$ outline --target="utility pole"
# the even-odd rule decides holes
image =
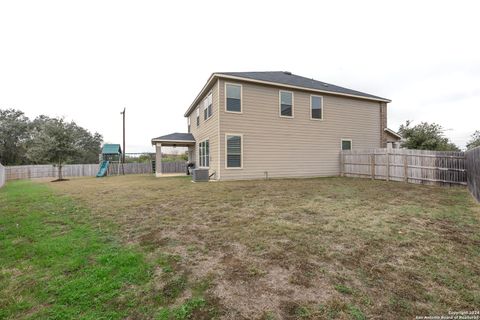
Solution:
[[[123,117],[123,143],[122,150],[123,148],[122,157],[122,172],[124,175],[124,170],[123,165],[125,162],[125,112],[126,108],[124,106],[124,109],[121,113]]]

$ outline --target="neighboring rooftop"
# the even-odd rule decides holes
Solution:
[[[381,100],[390,101],[389,99],[384,98],[339,86],[305,77],[299,76],[287,71],[274,71],[272,72],[219,72],[215,74],[220,76],[222,75],[238,77],[261,81],[269,82],[311,89],[346,95],[350,95]]]
[[[398,139],[402,139],[403,137],[398,133],[388,128],[385,128],[384,131],[398,138]]]

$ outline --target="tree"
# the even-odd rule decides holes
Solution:
[[[99,159],[99,155],[101,152],[101,146],[103,139],[102,135],[98,133],[91,134],[89,131],[77,125],[77,124],[73,122],[71,123],[76,146],[78,152],[71,160],[71,162],[76,163],[97,163]]]
[[[432,150],[441,151],[459,151],[459,148],[447,138],[444,135],[444,130],[440,125],[433,123],[431,124],[424,122],[411,127],[412,121],[406,121],[406,124],[400,126],[399,133],[405,140],[401,146],[410,149]]]
[[[473,133],[470,140],[468,141],[466,146],[468,150],[478,147],[480,147],[480,130],[478,130]]]
[[[69,140],[68,145],[72,144],[75,152],[65,152],[60,163],[92,163],[97,163],[103,137],[98,133],[91,133],[87,130],[79,126],[74,122],[66,123],[62,119],[52,118],[44,115],[40,115],[32,121],[20,110],[10,109],[0,110],[0,163],[7,165],[17,165],[33,163],[37,164],[54,163],[58,164],[59,157],[54,162],[48,154],[60,141],[66,142],[67,137]],[[61,164],[58,169],[61,175]],[[45,151],[40,149],[45,147]]]
[[[62,169],[63,165],[79,153],[79,151],[76,145],[74,130],[74,123],[67,123],[62,119],[48,118],[38,123],[32,133],[32,137],[27,154],[32,163],[51,163],[57,166],[58,170],[58,179],[59,181],[63,180]]]
[[[5,110],[0,110],[0,163],[7,165],[18,165],[26,163],[25,152],[26,150],[25,145],[29,137],[29,120],[22,111],[13,109],[7,109]]]
[[[75,142],[75,148],[77,152],[66,160],[66,163],[97,163],[99,159],[99,155],[101,151],[101,146],[103,139],[102,135],[96,132],[92,134],[87,130],[79,126],[75,122],[71,121],[68,125]],[[32,121],[31,126],[33,131],[41,131],[45,123],[57,119],[43,115],[41,115]]]

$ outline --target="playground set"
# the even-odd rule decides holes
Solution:
[[[100,155],[100,165],[99,170],[96,177],[103,177],[107,175],[109,168],[111,164],[116,164],[117,172],[118,175],[123,174],[122,151],[120,144],[104,144],[102,151]]]
[[[155,154],[147,152],[137,153],[123,153],[120,144],[105,144],[102,148],[102,152],[99,156],[99,169],[96,177],[104,177],[108,175],[119,175],[129,173],[144,173],[142,169],[131,165],[136,163],[148,165],[152,167],[152,172],[155,172]]]

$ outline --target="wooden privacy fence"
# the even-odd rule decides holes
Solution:
[[[162,162],[162,173],[186,173],[186,167],[187,163],[185,162]]]
[[[469,190],[476,199],[480,202],[480,147],[467,151],[466,154],[467,177],[467,185]]]
[[[5,168],[1,163],[0,165],[0,187],[1,189],[4,185],[6,181],[6,177]]]
[[[123,165],[123,169],[126,174],[141,174],[154,173],[154,162],[150,162],[146,163],[127,163]],[[186,173],[186,162],[180,161],[182,162],[162,162],[162,173]],[[122,167],[117,164],[112,164],[109,166],[108,173],[110,175],[114,175],[118,174],[118,172],[122,173]]]
[[[114,163],[110,164],[108,170],[107,175],[117,175],[118,173],[123,174],[121,173],[128,174],[142,174],[153,173],[152,169],[152,165],[151,162],[146,162],[144,163],[124,163],[123,166],[123,171],[122,169],[122,165],[117,163]]]
[[[49,177],[54,178],[58,176],[58,168],[52,165],[26,165],[22,166],[6,166],[6,180],[26,179],[39,178],[44,178]],[[72,165],[64,165],[62,171],[64,177],[92,176],[94,176],[98,173],[99,165],[97,164],[74,164]]]
[[[0,167],[0,180],[2,176],[7,180],[42,178],[55,178],[58,174],[58,168],[52,165],[26,165],[22,166],[10,166],[4,167],[4,175],[2,170],[3,166]],[[153,167],[152,162],[147,162],[143,163],[127,163],[123,164],[123,171],[121,165],[119,170],[119,164],[113,163],[110,164],[108,170],[108,175],[117,175],[118,173],[133,174],[146,174],[153,173]],[[71,177],[94,176],[98,173],[99,168],[99,164],[72,164],[70,165],[64,165],[62,171],[64,177]],[[162,164],[162,173],[186,173],[186,162],[166,162]],[[1,179],[0,181],[0,188],[1,186]]]
[[[398,181],[421,184],[467,185],[467,177],[465,155],[463,152],[448,152],[421,150],[397,149],[370,149],[368,150],[357,150],[341,151],[340,160],[341,175],[351,177],[365,177],[375,179]]]

